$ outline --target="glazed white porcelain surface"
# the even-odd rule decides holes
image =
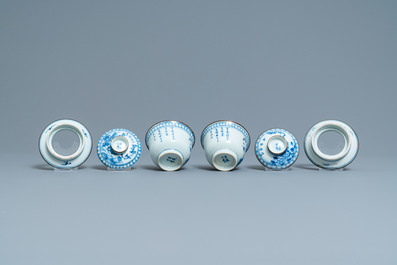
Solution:
[[[195,142],[195,137],[193,131],[185,124],[181,122],[169,120],[170,121],[162,121],[153,125],[147,132],[145,139],[146,145],[150,152],[151,157],[154,163],[162,169],[168,171],[172,171],[177,170],[187,163],[190,158],[191,152]]]
[[[261,164],[268,168],[278,170],[285,169],[291,166],[295,162],[298,157],[299,153],[299,146],[297,141],[293,134],[286,130],[282,129],[271,129],[266,131],[259,136],[255,146],[255,153],[257,158]]]
[[[113,129],[107,132],[102,136],[98,142],[97,147],[97,153],[98,157],[102,163],[111,169],[119,170],[123,170],[132,167],[139,159],[141,155],[142,148],[141,143],[138,137],[132,132],[128,130],[119,128],[117,129]]]
[[[351,127],[345,123],[337,120],[326,120],[320,122],[316,124],[310,129],[306,135],[304,145],[306,154],[310,161],[317,166],[322,168],[329,169],[337,169],[345,167],[353,161],[357,155],[359,147],[359,143],[357,135]],[[343,149],[337,154],[333,155],[329,155],[322,152],[318,146],[318,140],[320,136],[324,133],[330,131],[338,132],[342,136],[345,142]]]
[[[203,130],[201,137],[201,143],[205,153],[207,161],[218,170],[223,171],[227,171],[232,170],[242,162],[247,151],[250,145],[250,137],[248,131],[241,125],[232,121],[218,121],[210,124]]]
[[[78,122],[73,120],[67,119],[61,119],[53,122],[46,127],[43,131],[40,137],[39,142],[39,150],[41,155],[46,162],[55,168],[66,169],[76,168],[85,162],[89,156],[91,152],[92,146],[92,141],[91,136],[88,130],[85,126]],[[78,137],[79,141],[79,145],[77,150],[72,154],[67,156],[57,153],[54,148],[52,144],[53,137],[59,132],[64,130],[68,130],[74,132]]]

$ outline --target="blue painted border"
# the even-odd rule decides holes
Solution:
[[[247,140],[248,138],[248,143],[245,151],[247,152],[250,146],[251,142],[250,136],[247,130],[239,124],[232,121],[218,121],[210,124],[204,129],[201,135],[201,144],[203,148],[203,140],[207,133],[213,129],[219,127],[228,127],[236,129],[242,133]]]
[[[192,149],[195,143],[195,136],[191,128],[189,127],[185,124],[181,122],[175,121],[170,121],[172,120],[169,121],[162,121],[155,124],[147,131],[145,139],[145,143],[147,147],[148,147],[147,143],[150,137],[151,137],[155,130],[162,128],[168,127],[176,127],[182,129],[188,133],[190,138],[191,140],[192,138]]]

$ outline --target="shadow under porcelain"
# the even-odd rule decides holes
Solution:
[[[141,165],[138,167],[140,167],[146,170],[156,171],[163,172],[176,172],[185,170],[185,167],[182,167],[177,170],[173,171],[168,171],[164,170],[159,167],[155,165]]]
[[[107,167],[105,165],[101,164],[102,165],[95,165],[90,167],[93,169],[98,170],[102,170],[107,171]]]
[[[36,164],[38,165],[33,165],[30,167],[36,169],[40,170],[53,171],[57,169],[62,170],[72,170],[75,168],[68,169],[56,168],[51,166],[47,164]],[[84,166],[79,166],[78,169],[79,170],[87,168]]]
[[[288,167],[284,169],[273,169],[269,168],[259,165],[251,165],[247,166],[247,168],[260,171],[264,171],[277,172],[282,172],[294,170],[293,167]]]
[[[236,167],[232,170],[228,171],[222,171],[218,170],[212,166],[208,165],[194,165],[196,166],[192,166],[194,167],[201,170],[211,171],[218,172],[232,172],[240,169],[238,167]]]
[[[255,170],[265,171],[265,167],[261,165],[249,165],[245,167],[247,167],[247,168]]]

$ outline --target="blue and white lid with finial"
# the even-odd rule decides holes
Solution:
[[[255,148],[255,153],[257,158],[261,164],[268,168],[276,170],[280,170],[285,169],[291,166],[296,160],[298,156],[299,152],[299,146],[297,141],[293,134],[286,130],[282,129],[270,129],[261,134],[258,138]]]
[[[139,159],[141,155],[142,148],[141,143],[139,139],[135,134],[128,130],[124,129],[114,129],[105,133],[100,139],[97,146],[97,151],[98,157],[103,164],[109,168],[114,169],[124,169],[132,167]]]

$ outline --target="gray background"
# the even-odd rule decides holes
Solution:
[[[397,183],[394,170],[396,142],[389,135],[396,131],[397,39],[397,1],[91,1],[4,1],[0,2],[0,80],[1,156],[0,191],[0,264],[396,264]],[[348,170],[335,172],[317,171],[302,153],[292,169],[285,172],[263,171],[250,148],[243,163],[236,171],[225,173],[214,171],[208,165],[198,141],[189,162],[183,170],[171,173],[159,171],[154,167],[145,147],[142,157],[131,172],[106,172],[94,151],[86,164],[78,172],[64,173],[53,172],[42,160],[36,147],[41,130],[51,121],[65,117],[76,119],[88,127],[95,143],[105,131],[119,127],[133,130],[143,142],[146,130],[155,122],[165,119],[182,120],[192,127],[199,141],[201,130],[210,122],[220,119],[230,119],[241,123],[249,130],[253,143],[260,133],[269,128],[282,127],[294,133],[302,145],[305,133],[317,121],[330,118],[343,120],[355,129],[360,139],[360,154]]]

